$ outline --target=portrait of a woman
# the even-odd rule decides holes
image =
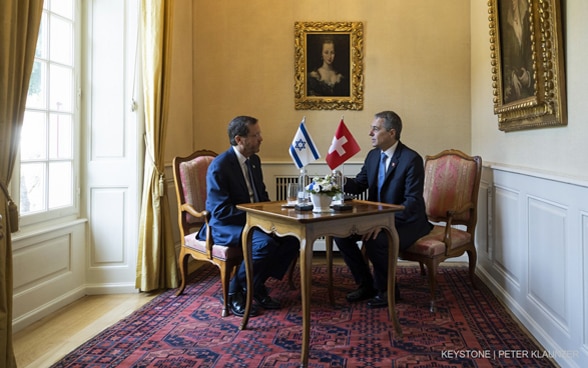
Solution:
[[[345,97],[350,96],[350,82],[348,74],[349,66],[349,58],[348,35],[323,35],[325,36],[315,37],[312,41],[309,37],[309,50],[314,50],[315,54],[311,55],[309,51],[308,63],[307,88],[307,96],[322,96]],[[345,47],[345,40],[347,37],[347,47]],[[337,53],[339,48],[341,48],[341,54]]]

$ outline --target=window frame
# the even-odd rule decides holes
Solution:
[[[73,10],[73,70],[72,123],[72,157],[71,161],[72,167],[72,204],[67,206],[49,209],[24,215],[20,213],[19,224],[21,229],[50,222],[61,222],[74,220],[80,217],[80,180],[81,166],[80,168],[82,115],[80,110],[81,98],[82,49],[81,44],[82,34],[81,19],[81,7],[80,0],[72,0],[74,9]],[[15,162],[10,188],[11,194],[14,201],[20,205],[21,195],[20,191],[21,175],[21,154],[20,149]],[[27,108],[28,111],[49,113],[54,111],[48,106],[42,109],[36,108]],[[48,2],[45,1],[43,12],[47,20],[50,13]],[[50,27],[47,23],[46,38],[49,39]],[[49,101],[50,86],[48,84],[46,97]],[[47,158],[39,161],[47,163],[54,161]],[[48,180],[45,184],[46,188],[50,185]],[[47,45],[47,54],[51,45]],[[48,54],[46,60],[50,60]]]

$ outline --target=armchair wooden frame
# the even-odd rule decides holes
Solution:
[[[214,244],[211,235],[211,230],[208,224],[210,213],[205,209],[206,195],[206,171],[211,161],[218,155],[214,152],[209,150],[199,150],[186,157],[174,157],[173,162],[173,172],[178,210],[178,222],[180,233],[181,245],[178,259],[181,277],[181,284],[176,295],[182,294],[186,286],[188,275],[188,267],[189,255],[197,261],[204,261],[214,264],[220,271],[223,294],[223,307],[221,315],[224,317],[228,315],[228,293],[229,283],[232,275],[243,260],[242,247],[231,247]],[[196,239],[196,235],[203,224],[207,224],[206,231],[206,241]]]

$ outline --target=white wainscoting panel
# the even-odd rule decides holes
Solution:
[[[127,247],[125,236],[126,231],[125,210],[127,206],[126,200],[127,192],[125,188],[93,188],[91,191],[91,201],[90,216],[93,220],[90,226],[91,251],[89,255],[91,268],[126,264],[128,259],[125,251]],[[108,229],[108,231],[95,231],[100,229]]]
[[[479,223],[487,223],[489,252],[480,244],[477,274],[505,304],[542,346],[544,352],[551,355],[561,367],[588,367],[588,269],[588,182],[520,169],[494,165],[484,168],[483,177],[493,188],[488,188],[488,212],[479,214],[488,217],[479,219]]]
[[[71,234],[63,234],[54,238],[48,239],[40,243],[33,244],[14,253],[13,258],[13,263],[14,269],[28,269],[28,272],[20,272],[14,273],[14,279],[13,283],[14,291],[17,293],[35,284],[40,284],[67,273],[72,272],[70,254],[71,256]],[[52,262],[47,262],[47,260],[52,260]]]
[[[483,252],[488,257],[490,246],[489,247],[490,241],[489,233],[490,229],[488,221],[486,220],[489,209],[490,210],[488,193],[492,190],[492,183],[482,179],[480,185],[478,197],[478,216],[475,235],[476,237],[476,245],[478,253]]]
[[[520,285],[524,272],[523,268],[525,264],[522,259],[524,252],[524,242],[521,236],[522,216],[519,215],[520,199],[519,193],[513,188],[495,184],[494,202],[494,210],[493,219],[495,244],[491,254],[496,273],[507,282],[503,285],[510,290],[514,290],[518,293],[520,289]]]
[[[136,240],[138,232],[136,228],[137,220],[134,216],[129,216],[129,211],[135,213],[129,203],[129,187],[95,187],[90,189],[89,200],[89,238],[87,259],[88,264],[86,272],[87,278],[86,290],[88,294],[136,293],[135,283],[137,248]]]
[[[566,297],[569,293],[569,286],[566,282],[566,268],[567,263],[565,255],[569,248],[566,239],[566,223],[568,218],[566,209],[540,198],[528,197],[528,214],[529,218],[528,225],[529,230],[528,255],[529,272],[528,277],[528,294],[529,302],[545,313],[551,320],[551,326],[557,327],[559,331],[549,331],[550,333],[565,332],[569,330],[569,319],[566,308]]]
[[[48,228],[41,231],[23,233],[22,231],[13,236],[13,276],[14,280],[13,303],[13,327],[14,333],[85,295],[85,276],[86,220],[77,220],[64,225]]]

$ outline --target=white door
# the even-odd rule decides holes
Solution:
[[[138,1],[91,0],[84,2],[84,20],[89,24],[83,38],[84,55],[89,55],[83,62],[85,67],[82,98],[84,109],[82,151],[84,156],[82,165],[85,169],[85,182],[83,186],[83,212],[88,217],[87,284],[89,293],[135,292],[135,279],[142,167],[142,118],[132,104],[137,87],[134,83],[137,48]]]

